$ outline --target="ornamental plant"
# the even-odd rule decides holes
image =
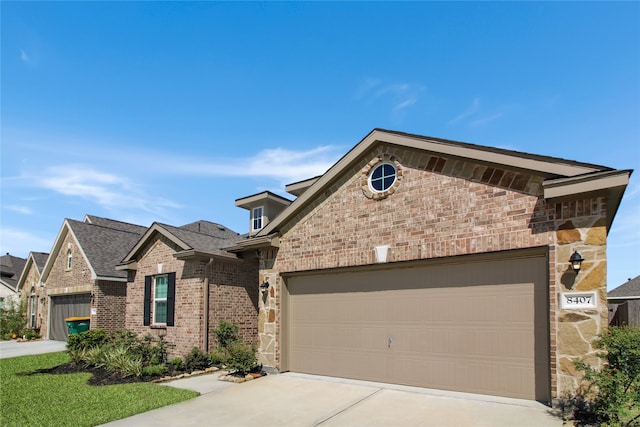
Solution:
[[[599,336],[594,343],[594,347],[601,350],[598,355],[605,362],[603,368],[599,370],[587,365],[583,362],[578,362],[575,367],[584,372],[584,379],[587,383],[588,388],[595,396],[591,403],[596,416],[602,425],[617,426],[640,426],[640,327],[611,327]]]

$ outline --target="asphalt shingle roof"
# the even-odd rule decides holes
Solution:
[[[607,293],[607,297],[625,297],[640,296],[640,276],[638,276],[633,279],[629,279],[627,282],[612,290]]]
[[[206,221],[198,221],[180,227],[176,227],[165,224],[158,223],[158,226],[163,228],[188,245],[190,249],[200,252],[215,254],[230,254],[221,248],[232,246],[234,242],[238,240],[240,234],[219,224],[213,223]]]
[[[42,272],[43,269],[48,259],[49,255],[48,253],[36,252],[31,252],[31,255],[32,254],[37,267],[38,271]]]
[[[69,226],[76,237],[89,262],[97,276],[127,278],[127,271],[116,271],[115,267],[137,242],[145,231],[146,227],[109,220],[98,222],[102,225],[67,219]]]
[[[26,263],[26,259],[14,256],[8,253],[0,257],[0,278],[3,283],[14,290],[15,290],[18,281]]]

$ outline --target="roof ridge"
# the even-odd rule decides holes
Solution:
[[[99,227],[103,229],[111,230],[136,235],[140,235],[144,234],[144,232],[140,233],[137,233],[126,230],[121,229],[98,224],[90,223],[85,222],[67,218],[67,220],[68,220],[81,224],[94,227]],[[142,228],[146,230],[149,227],[140,226],[135,224],[125,223],[123,224],[127,224],[132,225]]]

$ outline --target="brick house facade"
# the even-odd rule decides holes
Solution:
[[[118,269],[128,270],[125,327],[141,336],[149,334],[156,336],[162,335],[171,346],[169,352],[171,356],[185,356],[195,347],[208,352],[213,351],[216,346],[213,332],[221,319],[239,325],[241,337],[248,343],[257,343],[257,315],[258,291],[255,285],[258,274],[258,260],[245,260],[220,249],[239,239],[238,234],[222,226],[204,221],[181,227],[176,227],[155,223],[148,229],[144,236],[125,258]],[[154,303],[157,277],[169,279],[169,293],[166,311],[167,317],[159,320],[155,310],[164,310],[164,305],[159,306]]]
[[[65,219],[43,271],[41,281],[46,292],[48,309],[45,323],[46,338],[65,341],[67,337],[66,317],[90,317],[92,329],[102,328],[110,331],[124,329],[126,283],[126,272],[117,271],[115,267],[130,247],[134,245],[146,228],[136,225],[88,215],[81,221]]]
[[[335,344],[348,324],[336,322],[325,332],[320,325],[328,313],[346,318],[356,305],[341,309],[339,299],[323,313],[306,315],[295,310],[304,298],[312,298],[310,308],[321,305],[331,281],[346,277],[373,277],[368,272],[387,274],[411,270],[435,273],[440,265],[462,266],[472,272],[481,270],[484,261],[509,266],[509,260],[530,257],[542,260],[543,270],[531,273],[542,276],[542,294],[536,291],[536,302],[523,300],[535,313],[528,351],[533,354],[524,397],[548,402],[571,395],[577,389],[579,376],[571,362],[581,359],[598,366],[592,341],[607,325],[606,284],[606,237],[631,171],[617,171],[605,167],[375,129],[324,175],[311,181],[309,187],[265,228],[233,249],[239,253],[260,253],[260,283],[269,283],[268,294],[259,300],[259,362],[283,371],[305,365],[301,359],[323,351],[327,366],[309,367],[309,373],[341,372],[341,360],[356,355],[356,360],[379,357],[387,347],[351,350],[352,343]],[[373,171],[385,163],[395,170],[393,185],[377,192],[371,184]],[[418,384],[396,380],[390,373],[388,381],[465,391],[478,391],[472,386],[440,385],[427,379]],[[568,261],[574,250],[583,255],[582,271],[577,275],[569,267]],[[571,296],[589,296],[592,306],[570,306]],[[519,397],[520,391],[497,389],[479,392]],[[434,295],[434,290],[417,278],[415,287]],[[483,315],[491,317],[492,311],[505,312],[510,308],[500,304]],[[453,336],[467,331],[443,329],[446,335]],[[303,338],[317,333],[319,345]],[[362,285],[367,297],[374,294],[365,281]],[[451,376],[467,368],[461,364],[452,369]],[[365,372],[358,379],[378,378]],[[460,301],[466,305],[485,297]],[[345,300],[358,292],[344,293]],[[515,300],[516,296],[507,296],[505,301]],[[390,294],[394,286],[385,285]]]
[[[48,300],[46,295],[46,291],[41,280],[41,274],[48,258],[49,253],[31,252],[28,257],[23,271],[19,279],[17,287],[21,300],[26,306],[26,316],[27,318],[26,327],[39,331],[41,336],[47,336],[47,326]]]

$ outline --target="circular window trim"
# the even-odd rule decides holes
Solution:
[[[381,200],[385,199],[395,192],[399,186],[402,178],[402,169],[400,164],[395,157],[384,154],[376,157],[369,162],[362,172],[361,181],[362,191],[367,198],[375,200]],[[395,180],[386,190],[378,191],[371,186],[371,176],[376,169],[385,164],[390,164],[395,170]]]

